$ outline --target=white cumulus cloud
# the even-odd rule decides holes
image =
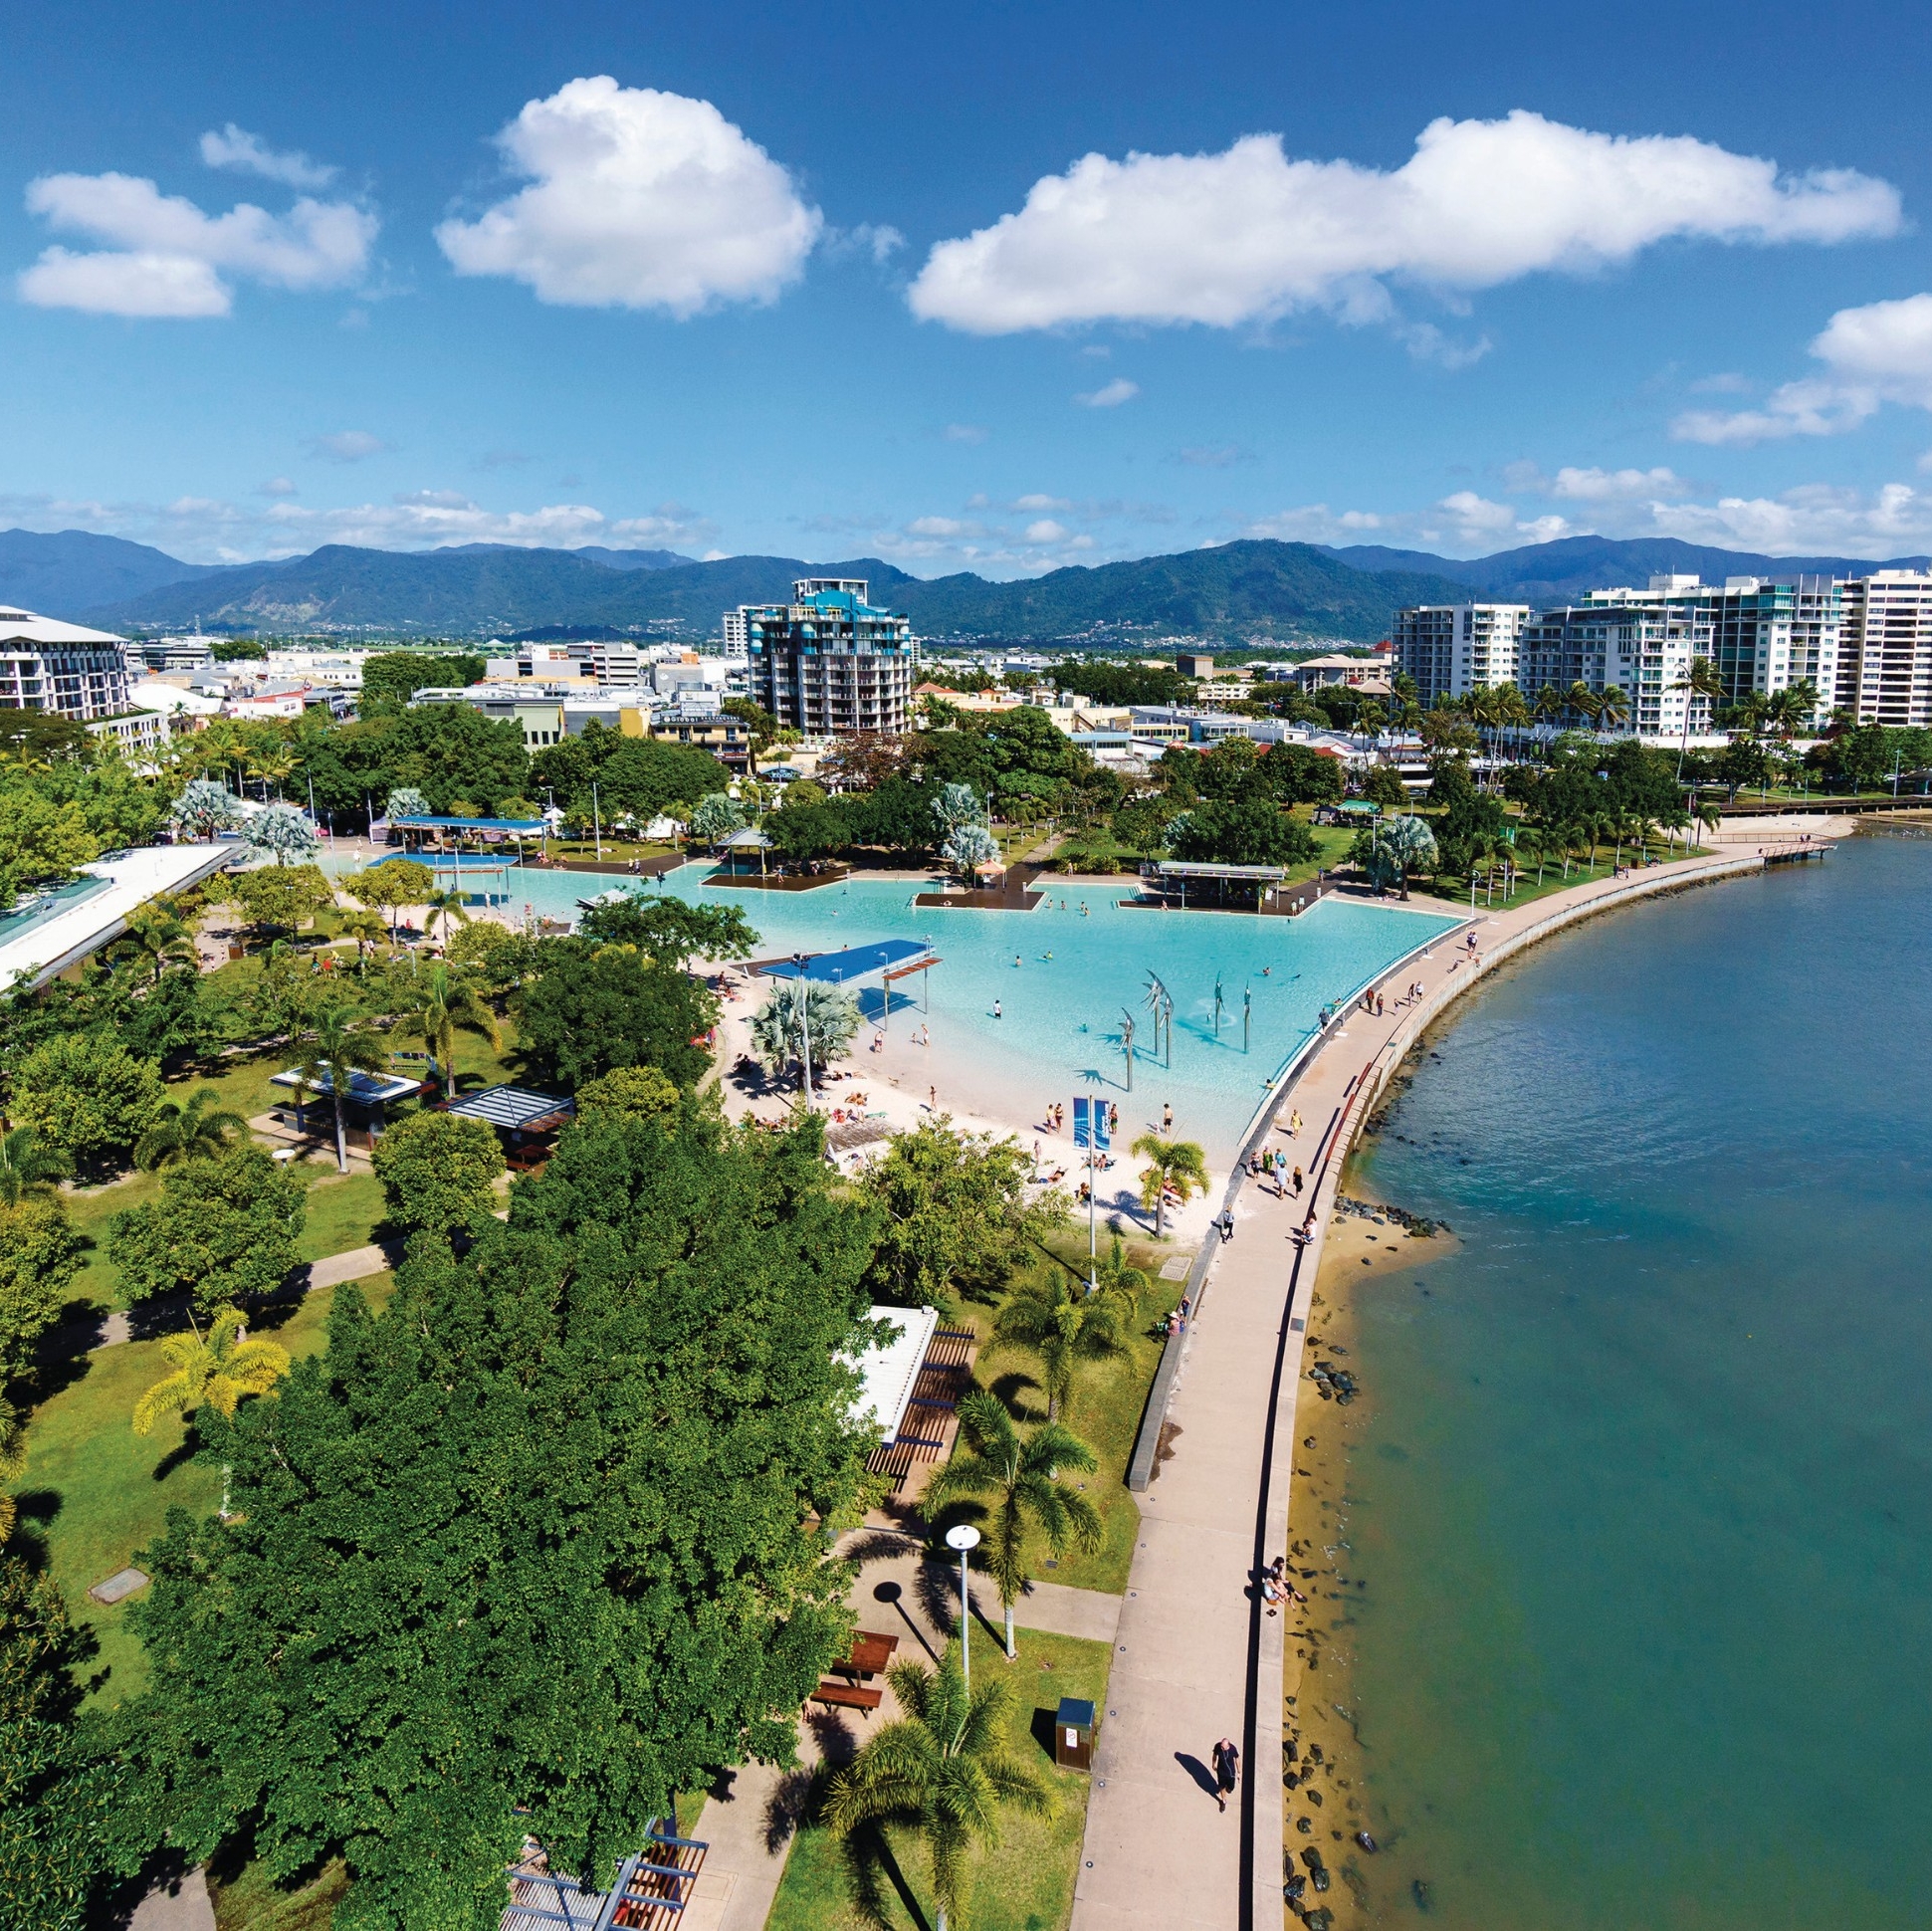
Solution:
[[[1760,408],[1731,412],[1696,410],[1682,413],[1671,426],[1679,439],[1708,444],[1746,444],[1797,436],[1838,434],[1856,428],[1887,402],[1932,409],[1932,293],[1838,311],[1810,345],[1810,353],[1826,366],[1827,373],[1785,383]]]
[[[214,217],[184,197],[162,195],[153,180],[111,172],[99,175],[57,174],[36,178],[26,189],[27,210],[58,230],[80,233],[107,246],[97,252],[77,253],[56,245],[16,279],[20,298],[31,305],[133,317],[187,318],[225,316],[232,310],[232,280],[249,280],[298,292],[342,286],[361,277],[377,227],[375,216],[353,203],[300,198],[285,216],[245,203]]]
[[[1118,407],[1137,397],[1141,392],[1138,384],[1126,378],[1115,378],[1094,391],[1075,394],[1073,401],[1088,408],[1107,409]]]
[[[1556,498],[1591,503],[1640,501],[1684,495],[1687,486],[1667,467],[1660,466],[1645,470],[1630,468],[1609,471],[1602,468],[1564,466],[1549,485],[1548,493]]]
[[[327,186],[339,171],[333,166],[317,163],[301,151],[274,151],[258,136],[229,121],[221,131],[208,130],[199,137],[202,161],[209,167],[247,172],[300,189],[319,189]]]
[[[708,102],[653,90],[620,88],[608,75],[574,80],[546,99],[532,101],[496,138],[508,168],[533,183],[471,221],[450,219],[436,228],[437,243],[460,275],[514,277],[549,304],[660,310],[683,320],[724,302],[768,303],[799,276],[824,224],[821,213],[800,199],[786,170]]]
[[[1021,209],[968,236],[936,244],[908,296],[916,316],[984,334],[1107,321],[1229,326],[1317,307],[1360,322],[1390,318],[1389,279],[1454,292],[1489,287],[1538,271],[1583,272],[1623,261],[1673,236],[1754,244],[1826,243],[1897,233],[1903,217],[1895,187],[1842,168],[1783,174],[1774,160],[1737,154],[1689,136],[1609,136],[1518,110],[1498,121],[1436,119],[1421,132],[1412,158],[1395,171],[1287,157],[1279,134],[1250,134],[1218,154],[1090,154],[1034,185]]]

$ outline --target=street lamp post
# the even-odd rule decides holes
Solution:
[[[946,1538],[948,1546],[958,1552],[961,1560],[962,1634],[962,1666],[965,1685],[969,1698],[970,1681],[969,1670],[969,1608],[967,1574],[967,1560],[970,1552],[980,1541],[979,1531],[967,1524],[961,1524],[948,1531]]]

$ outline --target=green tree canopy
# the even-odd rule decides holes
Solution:
[[[10,1203],[0,1200],[0,1390],[32,1368],[36,1343],[58,1320],[83,1263],[83,1244],[59,1198],[28,1193]]]
[[[629,894],[622,902],[602,904],[586,912],[579,923],[579,935],[588,940],[633,946],[663,965],[683,968],[694,956],[714,960],[746,960],[760,940],[740,907],[692,904],[670,895],[647,897],[640,892]]]
[[[177,1292],[191,1292],[196,1307],[204,1312],[276,1291],[300,1261],[299,1240],[305,1221],[307,1186],[304,1177],[275,1162],[266,1149],[249,1143],[210,1159],[195,1160],[166,1171],[159,1200],[117,1212],[110,1223],[108,1254],[121,1273],[129,1299],[140,1300]]]
[[[1313,860],[1320,850],[1308,826],[1293,818],[1265,798],[1245,797],[1231,800],[1205,799],[1191,810],[1173,842],[1175,854],[1179,859],[1209,863],[1288,866]]]
[[[496,1207],[494,1180],[506,1171],[506,1161],[496,1131],[486,1123],[426,1110],[399,1121],[377,1139],[370,1160],[383,1191],[388,1222],[399,1229],[447,1234],[473,1226]]]
[[[48,1144],[72,1157],[81,1167],[97,1172],[122,1160],[151,1124],[164,1096],[159,1068],[155,1061],[136,1057],[107,1032],[90,1031],[58,1035],[37,1046],[20,1064],[15,1080],[12,1111],[17,1122],[33,1127]]]
[[[709,990],[686,974],[622,946],[601,946],[574,939],[548,942],[541,950],[537,976],[524,991],[518,1044],[536,1075],[571,1090],[618,1066],[655,1065],[682,1087],[693,1087],[710,1065],[709,1051],[700,1042],[717,1022],[718,1003]]]
[[[703,1787],[719,1764],[793,1760],[795,1713],[851,1631],[831,1526],[854,1509],[870,1437],[847,1418],[857,1379],[836,1357],[862,1341],[870,1215],[833,1192],[816,1129],[753,1140],[695,1116],[670,1135],[649,1122],[587,1121],[460,1264],[433,1237],[419,1237],[380,1318],[349,1288],[337,1295],[326,1355],[299,1363],[275,1398],[200,1424],[232,1478],[233,1521],[193,1523],[180,1513],[145,1559],[155,1586],[136,1613],[154,1669],[154,1743],[183,1849],[197,1857],[242,1828],[277,1874],[342,1854],[354,1881],[334,1920],[345,1931],[494,1931],[506,1896],[502,1871],[529,1830],[559,1867],[604,1881],[679,1792]]]
[[[1338,757],[1299,744],[1284,742],[1267,747],[1257,763],[1256,770],[1276,800],[1283,804],[1332,802],[1341,799],[1344,786],[1343,764]]]
[[[227,875],[222,885],[227,902],[239,908],[250,922],[266,933],[275,929],[295,933],[334,903],[333,890],[317,864],[283,865],[277,864]]]
[[[892,1138],[887,1156],[868,1170],[860,1185],[882,1215],[883,1229],[869,1275],[875,1291],[886,1303],[948,1307],[956,1294],[984,1299],[996,1293],[1064,1213],[1064,1198],[1050,1193],[1028,1200],[1032,1163],[1014,1141],[966,1135],[943,1118]]]
[[[365,659],[357,710],[366,718],[404,709],[418,690],[466,687],[483,680],[487,664],[480,654],[468,652],[444,654],[415,650],[376,653]]]

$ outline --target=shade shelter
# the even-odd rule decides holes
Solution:
[[[574,1099],[502,1083],[450,1101],[443,1110],[455,1117],[480,1120],[496,1129],[505,1141],[507,1159],[513,1168],[538,1167],[548,1158],[557,1134],[574,1118]]]
[[[763,832],[749,826],[736,832],[722,841],[722,848],[726,855],[726,869],[730,875],[737,875],[740,855],[756,852],[759,877],[764,878],[766,870],[766,855],[772,848],[772,840]]]
[[[788,961],[764,962],[753,968],[768,976],[813,980],[838,985],[849,984],[877,973],[882,977],[881,1022],[890,1017],[893,982],[917,972],[926,973],[941,961],[928,944],[906,940],[888,940],[837,952],[807,956],[801,954]]]
[[[387,1108],[405,1100],[417,1098],[424,1086],[415,1077],[355,1070],[349,1073],[342,1092],[347,1144],[368,1149],[387,1127]],[[272,1076],[271,1084],[294,1091],[303,1128],[312,1130],[324,1120],[332,1127],[335,1090],[332,1069],[323,1068],[314,1081],[305,1081],[299,1067]]]
[[[1143,881],[1164,898],[1176,893],[1182,910],[1188,905],[1188,886],[1193,885],[1197,910],[1209,902],[1225,906],[1231,890],[1244,901],[1251,892],[1256,908],[1271,901],[1287,873],[1281,866],[1228,864],[1187,861],[1164,860],[1143,867]]]

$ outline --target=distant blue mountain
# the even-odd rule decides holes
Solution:
[[[224,572],[220,567],[185,563],[149,546],[116,537],[78,531],[43,533],[16,529],[0,532],[0,602],[69,621],[98,606],[136,597],[158,588]]]

